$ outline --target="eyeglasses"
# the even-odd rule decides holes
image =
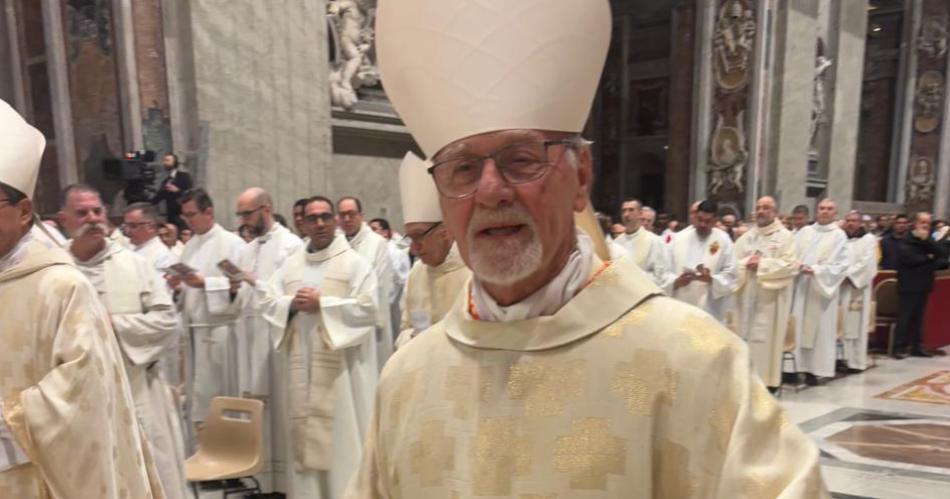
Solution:
[[[236,212],[235,215],[240,218],[246,218],[250,216],[264,208],[264,206],[262,205],[252,210],[242,211]]]
[[[361,212],[353,210],[349,210],[351,211],[341,211],[339,214],[341,218],[351,218],[356,217],[356,216],[361,214]]]
[[[129,229],[137,229],[139,228],[148,226],[154,224],[151,222],[132,222],[130,223],[125,223],[124,222],[123,227]]]
[[[303,217],[303,222],[310,224],[315,224],[319,221],[326,223],[331,222],[334,218],[334,214],[329,212],[319,214],[307,215]]]
[[[404,242],[407,241],[414,244],[416,243],[420,243],[426,239],[434,230],[442,224],[442,222],[436,222],[421,234],[407,234],[402,238]]]
[[[441,195],[447,198],[459,199],[468,197],[476,193],[487,160],[491,159],[505,182],[510,185],[524,184],[538,180],[544,176],[554,164],[559,163],[568,147],[577,147],[577,140],[553,140],[545,141],[537,140],[517,143],[505,147],[491,155],[480,157],[457,157],[438,162],[428,169],[428,173],[432,175],[437,188]],[[568,146],[555,158],[549,156],[549,148],[556,145]]]

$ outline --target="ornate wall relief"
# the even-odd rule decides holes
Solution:
[[[360,99],[359,89],[378,86],[380,79],[375,59],[374,38],[374,31],[376,0],[328,0],[328,19],[331,42],[331,70],[330,74],[331,100],[333,106],[351,110]]]
[[[922,22],[915,39],[918,65],[916,79],[914,102],[913,131],[910,148],[910,161],[908,165],[905,184],[905,205],[909,211],[933,210],[936,180],[935,167],[940,147],[940,131],[943,125],[944,104],[946,84],[948,33],[948,6],[946,0],[923,0],[921,16]]]
[[[929,71],[919,76],[915,93],[914,120],[914,127],[917,132],[926,134],[934,131],[941,125],[942,107],[945,84],[944,75],[938,71]]]
[[[907,203],[913,205],[932,202],[934,196],[935,186],[934,173],[935,171],[933,161],[929,158],[923,157],[919,157],[914,159],[908,173],[907,194]]]
[[[757,31],[755,5],[752,0],[719,0],[717,8],[713,39],[712,62],[714,81],[712,108],[713,129],[709,139],[707,165],[707,195],[721,202],[742,204],[746,171],[750,156],[748,148],[748,115]]]

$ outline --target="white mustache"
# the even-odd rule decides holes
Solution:
[[[108,234],[108,227],[103,223],[89,223],[81,226],[77,231],[74,238],[80,238],[87,234],[90,230],[97,229],[101,230],[104,234]]]
[[[468,236],[471,240],[477,233],[486,228],[499,225],[525,225],[534,231],[535,225],[534,221],[530,216],[525,209],[519,206],[513,205],[492,210],[482,209],[476,209],[473,214],[469,225]]]

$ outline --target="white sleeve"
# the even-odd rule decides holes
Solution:
[[[18,443],[4,420],[2,406],[0,406],[0,472],[31,462],[22,448]]]
[[[733,242],[727,241],[723,246],[722,264],[718,272],[712,273],[712,295],[716,298],[721,298],[730,295],[736,291],[738,285],[737,280],[738,277],[736,267],[736,263]]]

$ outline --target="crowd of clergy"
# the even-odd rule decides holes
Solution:
[[[898,273],[901,303],[892,356],[898,359],[913,356],[930,357],[941,352],[930,352],[922,345],[922,316],[932,284],[932,270],[948,267],[948,226],[925,212],[914,214],[910,223],[908,215],[870,217],[854,210],[839,218],[835,201],[826,198],[819,203],[815,220],[810,220],[807,206],[796,206],[791,216],[779,215],[775,198],[766,195],[758,200],[748,224],[710,201],[695,202],[689,209],[690,225],[677,232],[675,219],[656,228],[657,212],[634,198],[621,204],[621,224],[610,225],[610,217],[600,217],[614,256],[630,255],[668,295],[705,309],[748,343],[754,365],[764,383],[775,393],[784,380],[814,385],[838,375],[862,372],[868,367],[869,334],[875,329],[874,281],[879,269],[907,271]],[[933,262],[929,283],[917,284],[909,272]],[[924,260],[915,260],[917,252]]]
[[[294,203],[291,228],[283,225],[270,193],[252,186],[234,199],[213,199],[168,157],[159,203],[129,204],[114,225],[99,191],[81,183],[63,188],[56,220],[43,222],[31,205],[46,140],[4,101],[0,104],[0,377],[0,498],[188,498],[184,462],[196,449],[215,397],[238,397],[263,401],[262,470],[257,477],[265,492],[306,499],[445,499],[451,497],[827,497],[815,447],[767,392],[782,385],[783,353],[793,354],[792,373],[813,382],[834,376],[838,360],[849,370],[865,370],[878,240],[861,230],[862,215],[850,212],[839,225],[834,201],[821,201],[815,223],[786,229],[770,196],[757,200],[754,221],[742,234],[711,199],[694,203],[689,227],[653,233],[651,212],[634,199],[621,205],[623,228],[610,238],[599,228],[588,198],[593,179],[590,146],[581,136],[606,56],[612,24],[608,1],[559,1],[557,8],[512,10],[507,0],[380,0],[377,15],[377,50],[388,96],[429,160],[407,153],[398,172],[405,237],[383,219],[365,220],[360,198],[313,196]],[[239,227],[225,228],[217,220],[232,208]],[[918,238],[930,215],[918,214],[912,238]],[[919,352],[919,338],[908,332],[905,346]]]

